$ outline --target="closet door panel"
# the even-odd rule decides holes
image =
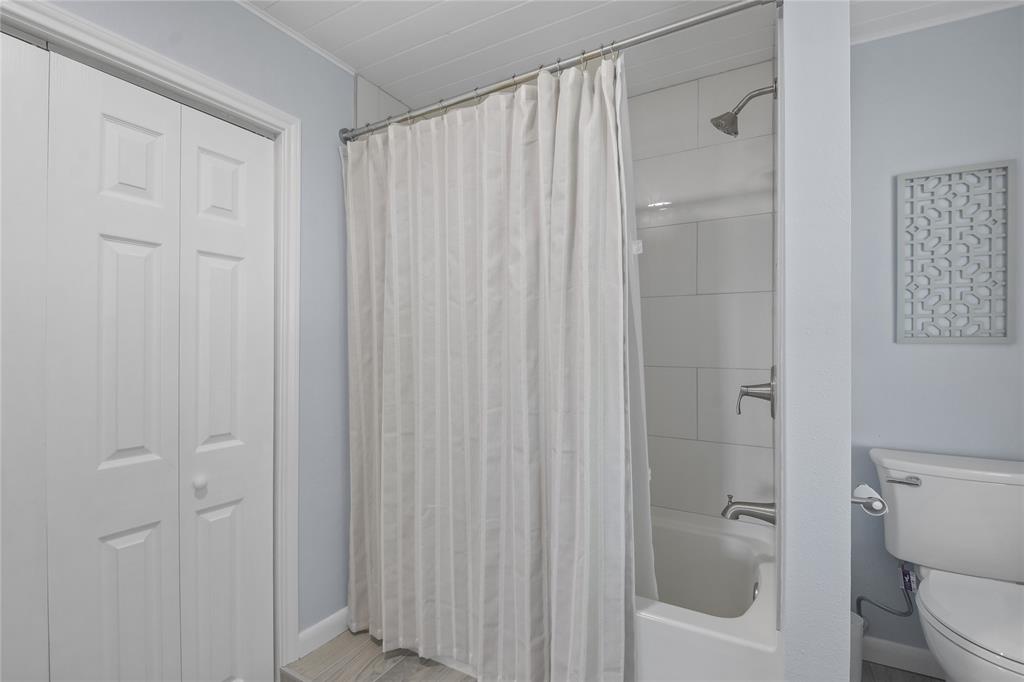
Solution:
[[[48,98],[48,52],[5,34],[1,36],[2,148],[0,236],[2,311],[0,348],[2,352],[2,431],[2,466],[0,470],[2,517],[2,668],[0,676],[3,680],[47,680],[48,673],[44,403],[41,387],[44,381],[47,118]]]
[[[52,679],[172,679],[180,676],[180,646],[178,549],[179,491],[178,452],[178,309],[180,104],[55,54],[51,56],[46,384],[50,642]]]
[[[182,657],[184,678],[198,680],[273,679],[273,266],[273,142],[207,115],[185,108],[182,114],[181,323],[181,525]]]

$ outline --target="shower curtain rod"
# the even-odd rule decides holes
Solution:
[[[740,0],[732,3],[631,37],[564,60],[559,60],[554,63],[521,75],[514,75],[510,78],[482,88],[478,88],[460,95],[395,116],[353,129],[343,128],[339,130],[339,138],[343,144],[359,137],[385,128],[392,123],[401,123],[505,89],[532,80],[544,71],[554,74],[562,70],[576,66],[587,61],[613,52],[631,47],[695,26],[754,7],[775,3],[781,5],[783,0]]]

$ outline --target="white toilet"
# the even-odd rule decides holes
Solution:
[[[916,602],[928,646],[952,682],[1024,682],[1024,463],[872,448],[870,455],[879,475],[882,496],[890,507],[884,521],[886,550],[898,558],[918,565],[921,579]]]

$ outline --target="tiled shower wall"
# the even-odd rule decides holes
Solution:
[[[409,108],[380,88],[358,75],[356,81],[355,113],[357,126],[362,126],[382,120],[390,116],[394,116],[406,113]]]
[[[770,84],[775,74],[770,61],[639,95],[629,99],[639,233],[643,246],[640,267],[646,381],[648,438],[652,473],[652,505],[712,515],[720,514],[728,492],[743,500],[773,501],[773,428],[767,402],[745,399],[741,417],[734,413],[739,385],[766,382],[772,362],[773,276],[773,101],[768,95],[754,100],[741,112],[737,139],[714,130],[709,118],[732,108],[749,91]]]

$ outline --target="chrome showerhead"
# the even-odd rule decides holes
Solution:
[[[734,137],[738,136],[738,117],[736,113],[729,111],[711,119],[712,125],[721,132]]]
[[[746,94],[736,106],[728,112],[722,114],[711,119],[712,125],[718,130],[733,137],[738,136],[738,114],[750,101],[756,97],[768,94],[774,94],[776,89],[774,82],[772,85],[763,87]]]

